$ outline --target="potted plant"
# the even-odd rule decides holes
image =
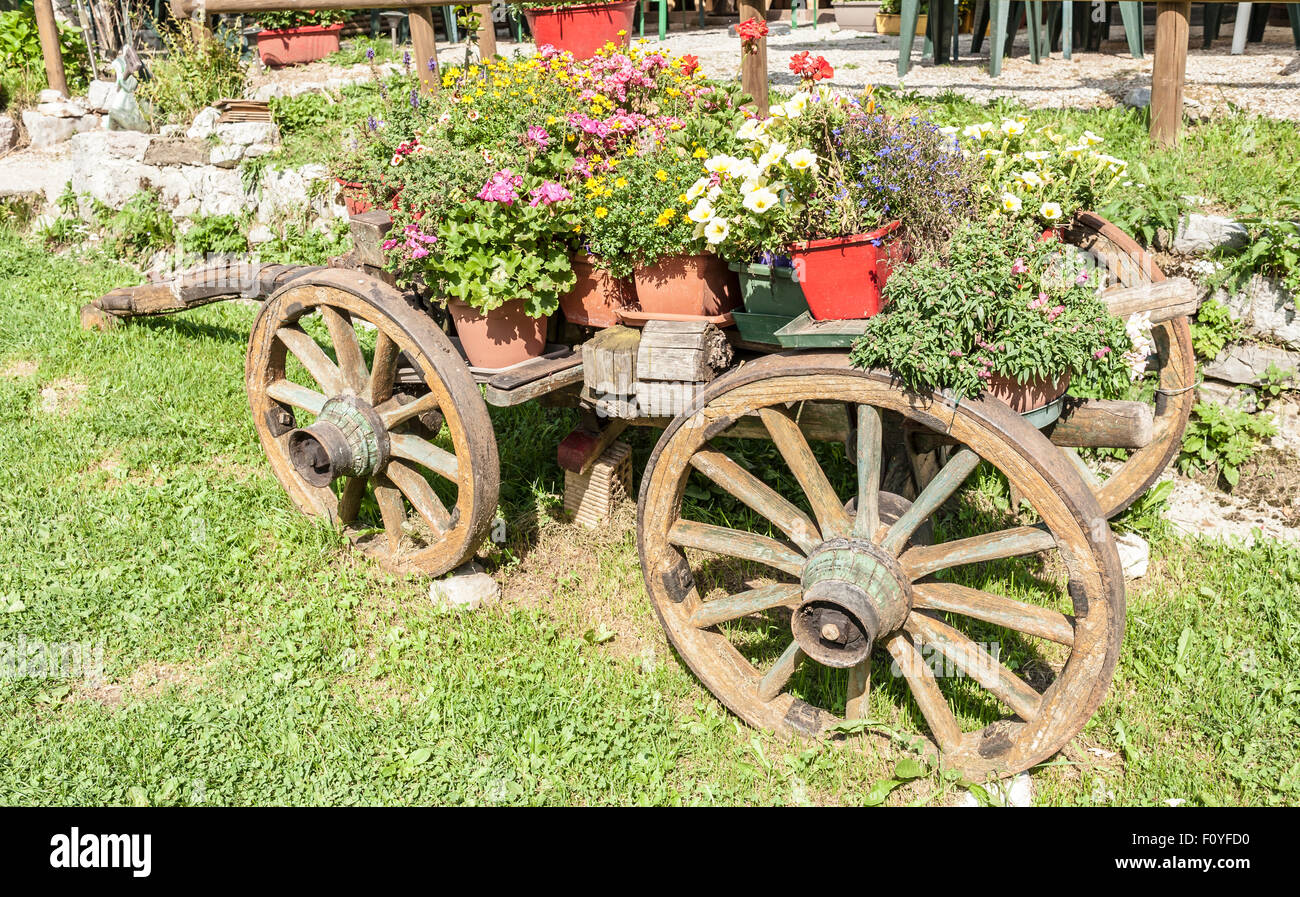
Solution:
[[[875,20],[875,29],[877,33],[888,35],[899,35],[901,28],[901,0],[882,0],[879,11]],[[916,28],[916,34],[925,34],[928,24],[928,0],[921,0]]]
[[[885,287],[888,310],[870,320],[862,337],[853,346],[851,358],[858,367],[884,367],[917,392],[945,389],[961,397],[977,397],[987,392],[1023,414],[1054,405],[1072,382],[1081,394],[1126,397],[1134,381],[1143,378],[1152,344],[1145,335],[1127,330],[1124,322],[1110,315],[1099,296],[1099,274],[1083,256],[1053,239],[1043,240],[1035,224],[1021,221],[994,230],[982,222],[967,223],[958,231],[946,251],[931,250],[895,274]]]
[[[866,33],[876,33],[876,20],[882,4],[881,0],[836,0],[833,6],[837,25],[841,28]]]
[[[292,65],[315,61],[339,50],[339,36],[347,16],[344,10],[285,10],[260,12],[257,17],[262,29],[256,35],[258,53],[263,63],[276,66]]]
[[[584,2],[580,0],[543,0],[524,0],[513,5],[522,9],[536,44],[539,48],[549,45],[558,50],[570,52],[576,60],[588,59],[609,42],[618,47],[627,47],[632,29],[637,0],[614,0],[610,2]]]

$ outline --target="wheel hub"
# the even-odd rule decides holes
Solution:
[[[875,640],[901,626],[913,602],[910,582],[895,558],[872,543],[853,539],[835,539],[824,543],[812,552],[804,569],[801,582],[803,598],[790,619],[794,637],[808,657],[828,666],[842,668],[854,666],[869,656]]]
[[[333,397],[325,403],[316,421],[309,426],[291,431],[288,436],[288,450],[291,463],[300,475],[313,486],[324,487],[340,476],[364,477],[372,475],[382,469],[389,457],[389,440],[387,432],[378,416],[369,405],[354,396]]]

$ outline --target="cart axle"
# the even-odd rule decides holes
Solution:
[[[910,581],[892,555],[870,542],[851,539],[834,539],[819,546],[810,556],[802,576],[803,599],[791,617],[792,632],[804,652],[819,663],[838,668],[851,667],[867,659],[877,638],[900,627],[912,605]]]

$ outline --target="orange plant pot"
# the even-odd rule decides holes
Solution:
[[[1068,374],[1054,381],[1046,378],[1033,379],[1023,384],[1003,375],[993,374],[986,385],[986,394],[1003,401],[1015,411],[1022,414],[1042,408],[1064,395],[1070,383],[1070,378]]]
[[[514,300],[485,314],[460,300],[450,299],[447,305],[463,349],[471,366],[488,369],[500,369],[543,355],[546,342],[547,318],[534,318],[527,314],[523,300]]]
[[[668,257],[651,267],[637,269],[634,276],[637,302],[640,311],[651,316],[658,314],[677,316],[717,316],[731,311],[741,305],[738,276],[728,268],[726,263],[716,256],[707,254]]]
[[[573,256],[572,263],[577,279],[574,289],[560,297],[560,306],[568,322],[583,326],[608,327],[619,323],[618,310],[636,305],[636,289],[632,280],[616,278],[608,272],[595,266],[589,256],[580,253]]]
[[[342,23],[320,26],[314,25],[292,28],[260,31],[256,35],[256,42],[259,55],[263,63],[273,66],[283,66],[313,62],[338,51],[340,46],[339,36],[344,27]]]

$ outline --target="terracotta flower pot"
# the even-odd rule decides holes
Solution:
[[[881,291],[893,268],[905,256],[905,249],[897,238],[892,236],[900,224],[896,221],[868,233],[845,237],[797,242],[790,247],[790,254],[812,317],[816,320],[864,319],[876,315],[883,306]]]
[[[370,200],[368,192],[363,184],[346,180],[342,178],[336,178],[347,211],[350,216],[361,214],[369,211],[373,208],[373,204]]]
[[[514,300],[485,314],[460,300],[452,299],[448,303],[449,312],[456,326],[457,334],[471,366],[489,369],[500,369],[540,356],[544,352],[546,341],[547,318],[534,318],[527,314],[523,300]]]
[[[1021,414],[1043,408],[1058,399],[1067,391],[1070,380],[1069,373],[1056,380],[1044,378],[1032,379],[1022,385],[1012,378],[996,374],[991,376],[986,386],[986,394],[1003,401],[1015,411]]]
[[[636,300],[635,286],[631,279],[620,279],[594,265],[590,256],[580,253],[573,256],[572,263],[577,279],[574,289],[560,297],[560,306],[569,322],[583,326],[608,327],[619,323],[618,310],[634,305]]]
[[[537,47],[550,45],[560,50],[568,51],[578,60],[588,59],[609,41],[620,47],[627,47],[632,29],[637,0],[622,0],[622,2],[577,4],[549,7],[532,7],[524,10]]]
[[[322,26],[312,25],[293,28],[260,31],[256,35],[257,49],[262,62],[268,65],[281,66],[312,62],[339,51],[339,38],[343,23]]]
[[[658,315],[705,317],[717,316],[731,311],[741,304],[738,278],[717,255],[705,254],[667,257],[651,267],[637,269],[634,275],[637,303],[641,312],[651,316]]]

